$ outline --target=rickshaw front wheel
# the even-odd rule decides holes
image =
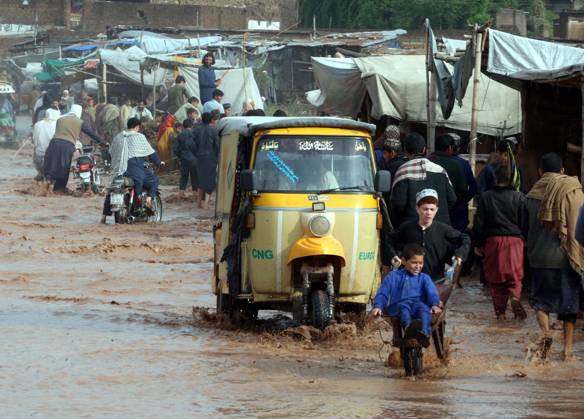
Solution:
[[[325,291],[321,290],[314,290],[311,294],[311,317],[312,325],[317,328],[323,330],[330,324],[331,320],[329,297]]]
[[[229,294],[223,294],[220,290],[217,294],[216,309],[217,314],[225,315],[230,316],[232,312],[231,307],[231,302]]]

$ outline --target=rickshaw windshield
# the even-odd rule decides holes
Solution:
[[[254,169],[257,176],[260,191],[275,192],[310,192],[314,193],[355,192],[373,192],[373,169],[371,153],[369,143],[366,138],[359,137],[305,136],[264,136],[258,141]]]

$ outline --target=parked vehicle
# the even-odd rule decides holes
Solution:
[[[143,192],[140,196],[136,195],[133,178],[120,176],[113,180],[108,191],[111,208],[116,223],[153,222],[160,222],[162,219],[163,208],[160,193],[158,192],[156,197],[152,201],[152,208],[146,207],[145,202],[147,193]],[[151,170],[151,165],[146,166]]]
[[[81,155],[77,158],[74,173],[75,177],[78,177],[80,181],[79,185],[79,189],[84,192],[91,191],[95,193],[101,192],[105,189],[103,179],[102,177],[103,169],[98,167],[99,151],[95,151],[92,146],[82,146]]]
[[[294,319],[301,323],[309,323],[319,328],[325,328],[339,311],[355,311],[363,313],[380,283],[379,244],[383,206],[380,193],[390,190],[390,172],[376,170],[371,138],[376,129],[373,125],[337,118],[296,118],[234,117],[221,120],[218,127],[221,139],[214,233],[214,272],[212,286],[217,298],[217,312],[232,314],[237,311],[255,317],[259,309],[276,309],[292,312]]]
[[[16,113],[14,96],[15,92],[13,86],[9,83],[4,81],[0,81],[0,144],[9,145],[13,145],[16,141]]]

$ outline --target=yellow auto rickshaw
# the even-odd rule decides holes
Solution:
[[[230,117],[220,121],[218,128],[221,142],[214,228],[214,271],[212,287],[217,297],[217,312],[231,314],[238,310],[254,318],[260,308],[292,312],[294,320],[323,328],[329,324],[337,310],[363,312],[379,286],[380,272],[378,258],[383,205],[380,195],[389,190],[391,181],[389,171],[376,171],[371,135],[376,127],[372,125],[339,118],[310,117],[302,118]]]

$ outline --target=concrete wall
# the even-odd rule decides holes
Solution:
[[[0,23],[10,23],[33,24],[37,15],[39,25],[48,26],[66,26],[65,16],[69,14],[69,10],[70,0],[35,0],[29,1],[30,6],[23,8],[21,0],[0,0]]]
[[[573,12],[567,12],[561,13],[559,21],[558,36],[563,39],[576,41],[580,41],[584,40],[584,13],[581,11],[575,11]]]
[[[496,28],[500,30],[522,36],[527,36],[527,14],[521,11],[512,9],[502,9],[497,13],[496,18]]]
[[[294,27],[297,23],[297,0],[248,0],[237,2],[230,6],[228,2],[215,5],[214,0],[199,0],[197,4],[156,4],[115,1],[84,0],[81,26],[83,30],[90,32],[104,32],[106,25],[113,26],[120,24],[159,26],[163,27],[174,26],[197,26],[210,29],[246,30],[248,19],[280,21],[282,29]],[[0,0],[0,22],[30,24],[35,22],[35,13],[41,26],[67,26],[71,24],[70,0],[29,0],[30,6],[25,8],[21,7],[21,0]]]

